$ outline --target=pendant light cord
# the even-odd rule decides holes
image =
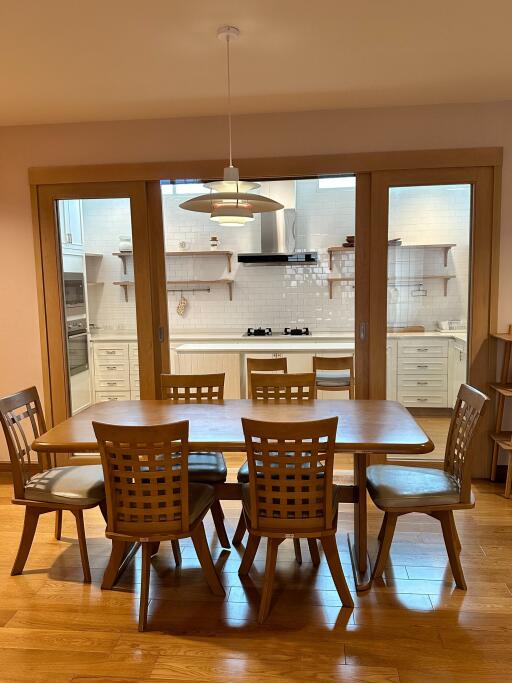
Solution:
[[[229,147],[229,166],[232,167],[232,123],[231,100],[231,85],[230,62],[230,37],[228,34],[226,37],[227,59],[227,83],[228,105],[228,125]]]

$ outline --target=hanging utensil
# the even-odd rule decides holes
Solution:
[[[178,315],[182,317],[184,316],[187,307],[189,302],[188,301],[183,295],[183,292],[180,292],[180,297],[176,310]]]

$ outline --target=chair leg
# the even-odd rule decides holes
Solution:
[[[379,533],[379,547],[372,574],[372,578],[379,578],[381,577],[387,563],[395,529],[398,515],[386,512],[384,516],[383,524]]]
[[[171,542],[173,554],[176,566],[181,566],[182,561],[182,557],[179,542],[179,540],[172,540]]]
[[[101,587],[104,590],[110,590],[113,586],[117,577],[119,570],[125,556],[127,543],[123,541],[112,540],[112,548],[109,562],[105,571]]]
[[[276,565],[278,549],[281,539],[275,538],[267,538],[267,546],[265,570],[264,580],[259,610],[258,623],[262,624],[267,617],[270,609]]]
[[[232,542],[233,546],[237,546],[241,544],[247,528],[246,525],[244,515],[242,510],[235,533],[233,537]]]
[[[354,605],[353,600],[346,581],[340,559],[335,536],[331,535],[321,537],[322,546],[327,559],[331,574],[335,584],[343,606],[352,608]]]
[[[105,499],[104,499],[99,503],[99,507],[102,515],[106,525],[108,523],[107,508],[107,504]]]
[[[213,562],[207,541],[205,532],[203,522],[199,522],[192,535],[192,540],[206,580],[212,592],[216,595],[224,597],[225,592]]]
[[[144,543],[142,545],[142,558],[141,581],[139,615],[138,630],[142,631],[146,630],[149,595],[150,572],[151,560],[151,543]]]
[[[229,549],[231,547],[226,531],[224,523],[224,514],[219,500],[215,500],[211,507],[211,512],[214,523],[219,540],[223,548]]]
[[[452,534],[457,551],[460,555],[462,547],[461,543],[455,523],[454,515],[453,512],[450,518],[450,522],[452,530]]]
[[[25,509],[24,523],[18,551],[11,571],[12,576],[18,575],[22,573],[28,557],[31,547],[37,526],[39,517],[42,513],[39,508],[28,506]]]
[[[55,525],[55,539],[57,540],[61,540],[62,530],[62,509],[58,509],[60,510],[56,510]]]
[[[257,536],[253,534],[249,534],[248,542],[242,559],[238,573],[241,576],[247,575],[251,568],[257,551],[261,540],[261,536]]]
[[[158,541],[153,541],[148,544],[149,546],[149,550],[151,558],[152,557],[157,555],[159,551],[160,546],[160,542]]]
[[[315,567],[319,566],[320,562],[320,557],[317,542],[317,540],[313,538],[308,538],[307,540],[313,566]]]
[[[298,538],[294,538],[293,541],[294,547],[295,557],[297,564],[301,565],[302,563],[302,555],[300,543],[300,539]]]
[[[87,547],[83,514],[83,510],[77,510],[72,512],[74,513],[76,520],[77,533],[78,539],[83,570],[84,578],[84,583],[91,583],[91,578]]]
[[[452,510],[444,512],[438,513],[437,518],[440,520],[444,539],[451,568],[455,581],[457,587],[463,590],[467,589],[456,541],[454,534],[455,524]]]

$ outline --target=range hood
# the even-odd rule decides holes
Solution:
[[[294,208],[286,208],[274,212],[261,214],[261,251],[253,253],[238,253],[238,262],[245,264],[260,265],[308,265],[317,263],[317,252],[296,252],[296,236],[295,229],[296,213]]]

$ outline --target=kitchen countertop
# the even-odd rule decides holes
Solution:
[[[335,352],[342,351],[354,351],[354,342],[325,342],[323,343],[303,341],[295,341],[291,342],[286,340],[261,342],[245,340],[233,343],[218,343],[212,342],[190,343],[185,343],[177,346],[175,350],[179,353],[218,353],[273,352],[315,352],[320,345],[323,351],[331,351]]]

